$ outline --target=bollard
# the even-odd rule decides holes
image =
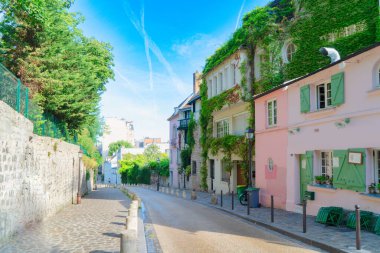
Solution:
[[[274,220],[274,199],[272,194],[271,196],[271,221],[273,224]]]
[[[361,231],[360,214],[360,207],[359,205],[355,205],[356,217],[356,248],[357,250],[361,250]]]
[[[220,199],[221,197],[220,204],[222,208],[223,206],[223,192],[221,189],[221,194]]]
[[[179,190],[177,188],[176,192],[176,196],[179,197]]]
[[[214,191],[211,196],[211,204],[216,205],[217,205],[218,199]]]
[[[130,229],[128,230],[122,231],[121,235],[120,248],[120,252],[122,253],[133,252],[137,252],[137,234],[136,230]]]
[[[303,233],[306,233],[306,210],[307,201],[305,198],[303,201]]]
[[[234,191],[232,191],[232,195],[231,206],[232,210],[234,210]]]
[[[247,215],[250,215],[250,191],[247,191]]]
[[[193,189],[193,191],[191,193],[191,200],[196,200],[197,199],[197,195],[195,189]]]
[[[182,193],[182,198],[185,199],[186,199],[186,191],[184,189]]]

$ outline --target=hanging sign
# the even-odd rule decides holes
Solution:
[[[362,164],[363,160],[362,162],[362,153],[358,152],[349,152],[348,155],[348,162],[351,164]]]

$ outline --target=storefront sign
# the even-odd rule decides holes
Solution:
[[[362,153],[356,152],[349,152],[348,157],[348,162],[352,164],[362,164]]]

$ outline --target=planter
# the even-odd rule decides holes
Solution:
[[[376,193],[376,189],[372,187],[369,187],[368,190],[369,194],[375,194]]]

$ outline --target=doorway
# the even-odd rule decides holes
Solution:
[[[210,161],[210,171],[211,185],[211,189],[213,192],[214,188],[213,186],[213,182],[215,175],[215,162],[212,158]]]

